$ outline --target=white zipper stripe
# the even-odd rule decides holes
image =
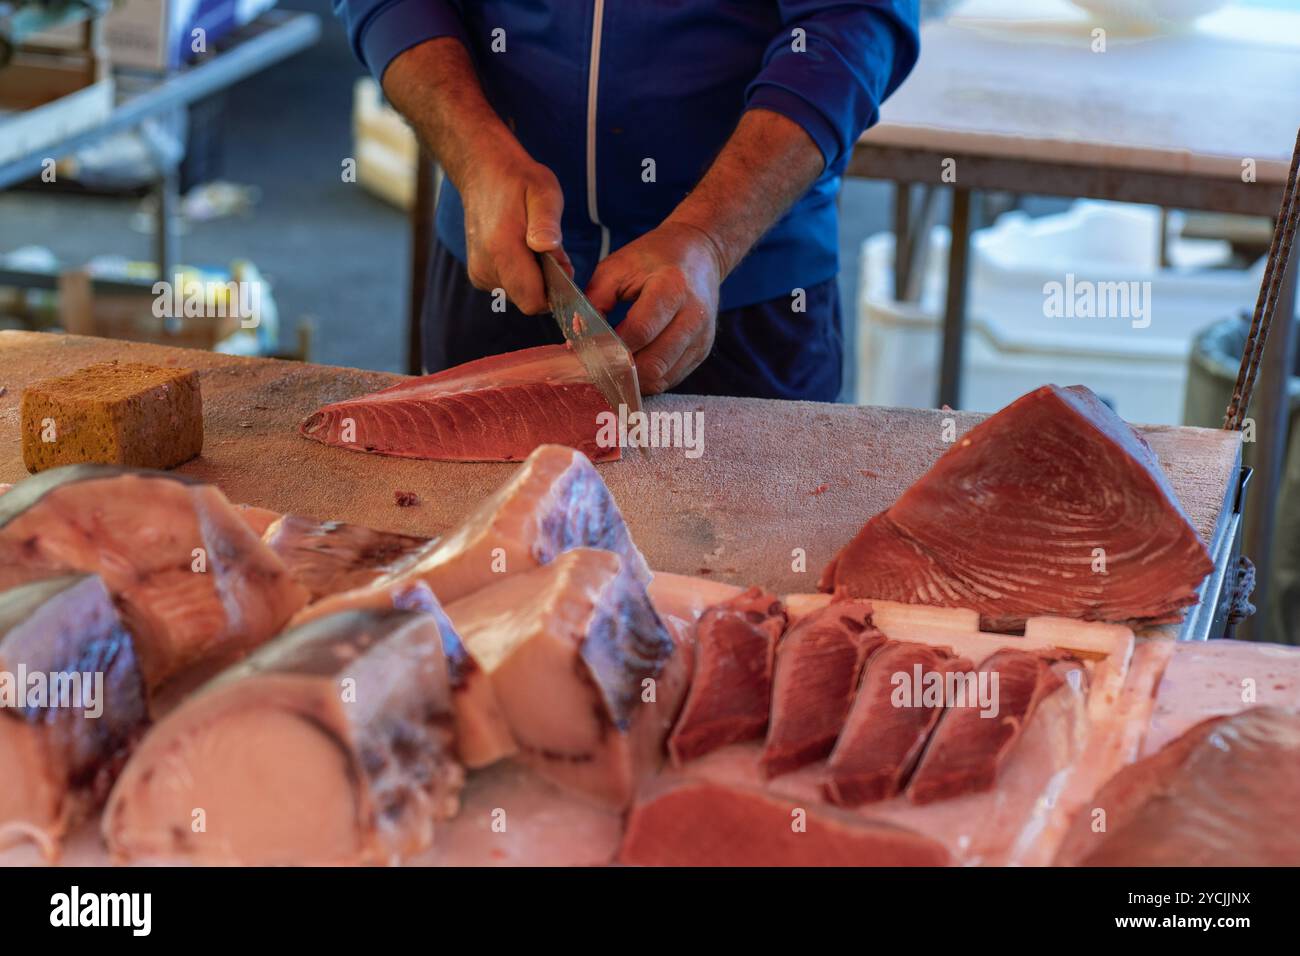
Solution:
[[[596,119],[601,41],[602,37],[604,0],[595,0],[594,6],[592,39],[589,66],[587,107],[586,138],[587,204],[590,221],[601,228],[601,243],[599,259],[605,258],[609,250],[610,237],[608,229],[600,222],[597,203],[596,182]]]

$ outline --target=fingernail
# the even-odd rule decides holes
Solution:
[[[559,231],[551,228],[538,228],[530,232],[529,237],[529,241],[533,243],[540,244],[558,245],[561,238]]]

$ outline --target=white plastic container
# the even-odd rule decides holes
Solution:
[[[1160,215],[1158,208],[1080,201],[1066,213],[1034,219],[1015,211],[973,236],[962,408],[992,412],[1040,384],[1087,384],[1131,421],[1177,424],[1181,418],[1188,357],[1196,333],[1216,321],[1253,307],[1262,263],[1248,271],[1208,268],[1227,259],[1227,245],[1210,241],[1175,242],[1170,249],[1173,267],[1158,268]],[[859,287],[858,400],[864,403],[931,408],[936,397],[948,244],[947,229],[934,229],[920,303],[900,303],[893,299],[893,236],[875,235],[863,244]]]

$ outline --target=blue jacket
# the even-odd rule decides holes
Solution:
[[[805,129],[823,153],[826,167],[818,181],[759,242],[722,285],[720,308],[727,309],[775,298],[833,277],[838,270],[837,191],[856,138],[877,120],[879,105],[907,76],[918,56],[918,0],[389,0],[333,0],[356,52],[377,79],[402,51],[434,37],[458,37],[472,54],[487,98],[533,158],[554,171],[566,196],[562,234],[580,283],[585,284],[600,257],[656,227],[703,175],[747,108],[759,107],[785,115]],[[464,262],[463,206],[454,188],[444,182],[437,217],[439,238]],[[643,181],[646,159],[654,159],[654,182]]]

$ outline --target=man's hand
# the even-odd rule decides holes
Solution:
[[[535,253],[549,250],[572,276],[572,266],[561,248],[561,217],[564,199],[557,179],[549,169],[535,162],[520,148],[505,157],[496,157],[475,167],[459,185],[464,206],[468,277],[474,286],[484,290],[503,288],[511,301],[522,311],[531,315],[548,311],[542,273]]]
[[[725,267],[713,239],[693,225],[667,220],[655,229],[614,252],[599,264],[586,291],[595,308],[607,313],[620,300],[636,300],[616,331],[635,355],[640,386],[643,394],[656,394],[675,386],[709,355],[714,339],[719,290]]]

